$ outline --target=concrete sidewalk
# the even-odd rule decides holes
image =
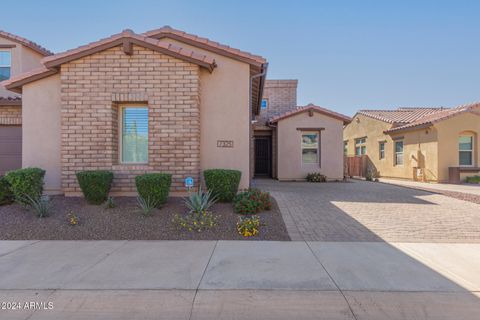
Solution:
[[[0,310],[0,319],[293,319],[478,319],[480,306],[480,244],[330,242],[184,241],[2,241],[0,247],[0,301],[5,302],[52,302],[53,310]]]
[[[413,188],[425,189],[429,189],[433,191],[438,191],[455,192],[469,194],[477,196],[480,196],[480,185],[463,183],[461,184],[434,183],[420,182],[415,181],[394,179],[380,178],[379,181],[385,183],[401,186]]]

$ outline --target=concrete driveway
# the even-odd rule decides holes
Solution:
[[[365,242],[303,242],[233,241],[0,241],[0,319],[71,319],[123,319],[127,320],[142,319],[257,319],[261,320],[306,319],[352,320],[391,319],[450,319],[475,320],[480,313],[480,244],[440,244]],[[21,309],[11,310],[12,303],[21,305]]]
[[[257,187],[270,192],[277,201],[285,221],[292,240],[323,241],[378,241],[401,242],[440,242],[461,243],[465,242],[476,243],[480,242],[480,205],[430,192],[388,184],[353,180],[346,182],[312,183],[300,182],[282,182],[258,179],[254,182]]]

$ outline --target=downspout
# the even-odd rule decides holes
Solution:
[[[268,69],[268,63],[266,63],[262,65],[262,72],[254,75],[250,77],[249,92],[249,101],[250,119],[253,120],[252,107],[253,109],[252,98],[253,84],[253,80],[257,78],[262,77],[262,78],[266,76]],[[261,79],[260,79],[259,100],[260,103],[263,95],[263,91],[265,82]]]

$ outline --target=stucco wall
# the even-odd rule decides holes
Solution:
[[[480,129],[480,117],[471,113],[465,113],[437,123],[434,126],[438,133],[439,141],[438,151],[439,153],[439,181],[448,181],[448,167],[455,166],[459,166],[458,137],[461,133],[466,132],[472,133],[474,136],[474,166],[479,167],[480,151],[479,139]],[[463,178],[468,175],[475,175],[475,173],[462,175]]]
[[[240,188],[245,188],[249,186],[249,142],[250,119],[249,104],[249,84],[250,68],[248,64],[231,59],[218,54],[197,48],[169,39],[163,39],[164,42],[175,43],[183,47],[207,54],[215,59],[217,67],[212,74],[205,70],[201,70],[200,75],[201,88],[200,92],[200,117],[201,121],[200,130],[200,162],[202,170],[213,168],[224,168],[240,170],[242,174]],[[217,148],[217,140],[231,140],[234,144],[234,148]]]
[[[48,193],[61,193],[61,175],[60,152],[61,137],[60,133],[61,123],[60,75],[54,75],[49,77],[24,86],[23,89],[23,107],[22,118],[23,124],[22,167],[39,167],[46,170],[45,183],[45,191]]]
[[[343,179],[343,157],[342,136],[343,122],[316,112],[310,117],[308,111],[300,114],[287,118],[278,122],[277,130],[278,140],[278,168],[277,176],[279,180],[300,180],[305,179],[307,174],[311,172],[319,172],[325,175],[330,179]],[[302,163],[301,142],[302,131],[297,130],[297,128],[320,128],[324,128],[320,135],[320,155],[321,167],[318,163],[314,164],[306,164]]]
[[[43,56],[32,50],[18,43],[5,38],[0,37],[0,45],[13,45],[16,47],[4,49],[0,49],[1,50],[11,51],[11,75],[12,77],[24,72],[40,67],[41,65],[40,61],[43,57]],[[3,86],[0,86],[0,96],[6,95],[10,96],[14,95],[14,93],[5,89]]]
[[[391,124],[361,115],[356,115],[351,123],[346,126],[343,132],[344,140],[348,141],[348,156],[354,156],[355,152],[355,139],[359,138],[366,137],[366,145],[368,158],[381,177],[385,177],[409,179],[413,179],[414,175],[414,167],[418,167],[422,168],[426,181],[438,181],[437,146],[437,133],[435,129],[425,130],[426,129],[401,133],[392,136],[382,133],[391,127]],[[404,144],[404,165],[394,165],[394,139],[403,138]],[[379,142],[385,141],[385,158],[380,160],[379,153]]]

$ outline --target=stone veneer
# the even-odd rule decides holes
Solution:
[[[21,106],[16,105],[18,106],[0,106],[0,125],[21,125],[22,121]]]
[[[80,191],[75,175],[76,171],[102,169],[114,171],[113,193],[128,194],[135,191],[134,177],[145,172],[165,172],[173,174],[172,191],[183,191],[183,179],[187,176],[193,176],[198,184],[200,173],[200,100],[199,66],[138,46],[133,46],[133,55],[126,55],[120,47],[109,49],[62,65],[61,72],[62,126],[61,135],[62,188],[66,194],[75,194]],[[119,139],[118,128],[119,116],[118,109],[122,104],[143,103],[149,107],[149,163],[144,165],[127,165],[119,163]]]

